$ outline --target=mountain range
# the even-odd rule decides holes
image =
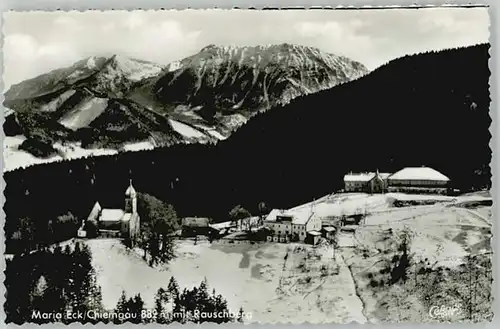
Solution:
[[[313,93],[359,78],[369,72],[362,64],[341,56],[325,53],[315,48],[286,44],[262,46],[206,46],[196,54],[168,65],[161,65],[118,55],[107,57],[91,57],[80,61],[69,67],[55,70],[12,86],[5,94],[4,106],[13,112],[5,118],[4,130],[7,136],[23,136],[22,143],[17,147],[38,157],[49,157],[57,154],[64,155],[63,145],[88,149],[108,148],[122,150],[135,143],[148,148],[195,142],[207,143],[225,139],[234,131],[254,115],[278,105],[286,104],[296,97]]]

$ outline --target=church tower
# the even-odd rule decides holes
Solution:
[[[126,191],[125,194],[125,212],[135,214],[137,211],[137,194],[135,189],[132,184],[132,180],[130,180],[129,186]]]

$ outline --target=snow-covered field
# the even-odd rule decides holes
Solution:
[[[391,197],[397,200],[404,201],[426,201],[428,200],[440,202],[450,202],[456,199],[457,198],[449,196],[441,195],[436,195],[416,194],[394,193],[387,193],[386,195],[387,197]]]
[[[437,195],[415,195],[399,193],[377,194],[372,195],[360,193],[343,193],[324,197],[312,204],[311,203],[291,209],[292,212],[310,208],[322,218],[334,217],[359,213],[367,214],[363,224],[358,227],[354,236],[343,234],[339,237],[339,244],[345,246],[362,245],[367,248],[377,250],[384,237],[379,233],[390,228],[396,232],[407,230],[413,233],[412,250],[418,257],[431,259],[447,266],[456,266],[464,256],[472,252],[477,253],[486,252],[489,247],[490,235],[486,234],[491,228],[491,206],[479,206],[475,208],[464,208],[459,206],[464,203],[483,202],[492,198],[481,195],[468,195],[452,197]],[[395,200],[422,202],[424,204],[406,207],[392,207]],[[430,201],[435,201],[431,204],[426,204]]]
[[[6,136],[4,140],[4,149],[3,153],[4,159],[4,172],[39,164],[55,162],[61,161],[67,159],[73,159],[82,158],[90,156],[109,155],[116,154],[119,152],[114,149],[86,149],[81,147],[79,143],[69,143],[62,145],[60,143],[56,143],[52,146],[58,151],[59,155],[55,155],[47,158],[38,158],[18,148],[23,143],[26,138],[23,136]],[[123,147],[125,151],[138,151],[142,150],[151,149],[155,146],[150,142],[144,141],[146,142],[129,143]]]
[[[325,196],[315,201],[289,209],[290,212],[299,211],[306,209],[310,209],[323,218],[345,216],[362,213],[365,214],[406,211],[409,209],[418,213],[425,210],[427,206],[436,204],[443,205],[459,205],[463,203],[491,201],[491,197],[480,195],[468,195],[451,197],[451,196],[436,195],[414,194],[395,193],[379,194],[351,193],[340,193]],[[413,201],[414,205],[406,207],[394,207],[395,201]],[[422,205],[417,205],[421,202]]]
[[[319,271],[302,272],[296,267],[312,248],[307,246],[296,252],[292,252],[294,245],[282,244],[259,244],[211,245],[202,242],[194,245],[192,241],[179,242],[177,252],[179,257],[163,268],[153,268],[148,266],[138,254],[128,250],[116,240],[110,239],[86,241],[92,250],[93,264],[97,273],[97,283],[102,286],[103,302],[106,308],[114,308],[123,289],[129,296],[140,293],[147,307],[153,307],[153,297],[158,288],[167,286],[171,275],[177,279],[181,288],[197,285],[206,277],[210,286],[227,299],[230,311],[237,312],[240,306],[253,315],[250,322],[285,322],[300,323],[307,321],[314,323],[327,322],[345,323],[353,321],[362,322],[366,321],[362,313],[362,303],[356,295],[354,283],[349,271],[338,254],[332,262],[332,251],[326,248],[318,251],[321,259],[315,260],[313,266],[340,264],[338,274],[324,277],[319,277]],[[311,275],[310,283],[302,284],[300,279]],[[277,292],[277,287],[281,287],[281,292]],[[287,260],[283,259],[288,254]]]
[[[423,206],[402,211],[389,212],[382,214],[374,214],[366,218],[366,223],[355,232],[356,240],[361,242],[368,249],[380,249],[385,238],[381,232],[390,228],[396,236],[405,230],[411,234],[411,243],[410,250],[419,259],[426,259],[448,267],[452,267],[460,264],[465,256],[471,253],[482,253],[488,251],[490,235],[486,233],[491,229],[491,225],[470,213],[465,209],[444,207],[439,205],[433,206]]]

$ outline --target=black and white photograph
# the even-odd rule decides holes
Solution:
[[[368,8],[272,10],[230,9],[39,11],[12,11],[3,13],[3,160],[4,196],[5,322],[16,324],[37,323],[179,324],[206,323],[272,324],[421,323],[485,323],[493,320],[492,171],[490,96],[490,19],[487,6],[447,6],[419,8]]]

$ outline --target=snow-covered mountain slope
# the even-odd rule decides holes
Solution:
[[[248,47],[238,46],[221,46],[209,45],[196,54],[181,61],[178,69],[166,73],[154,84],[153,93],[162,104],[179,103],[193,107],[201,106],[211,113],[225,112],[254,112],[280,104],[285,104],[295,97],[316,92],[357,78],[367,73],[367,69],[361,64],[344,57],[322,52],[316,48],[287,44]]]
[[[134,59],[130,59],[124,56],[115,55],[110,58],[105,66],[90,82],[90,88],[95,91],[102,94],[117,97],[122,97],[124,93],[134,86],[136,83],[145,79],[159,75],[164,69],[166,68],[160,65],[144,61]]]
[[[69,67],[56,70],[12,86],[5,94],[5,106],[15,112],[6,119],[5,131],[8,136],[22,136],[26,138],[19,148],[36,156],[52,156],[58,151],[53,147],[57,143],[74,147],[119,149],[128,144],[144,142],[158,147],[177,143],[212,142],[225,139],[255,114],[278,104],[285,104],[295,97],[316,92],[357,78],[367,73],[366,68],[361,64],[344,57],[324,53],[314,48],[285,44],[268,46],[240,47],[206,46],[197,54],[165,66],[117,55],[109,57],[90,57],[80,61]]]
[[[112,97],[121,97],[123,93],[130,89],[138,82],[149,77],[159,75],[165,67],[157,64],[116,55],[109,57],[91,57],[82,60],[69,67],[55,70],[12,86],[5,94],[5,106],[18,111],[26,110],[33,111],[33,105],[47,106],[51,109],[67,100],[69,89],[86,89],[98,95]]]
[[[91,57],[77,62],[69,67],[54,70],[47,73],[11,86],[9,90],[5,94],[6,103],[7,107],[12,106],[15,100],[23,100],[34,99],[54,93],[89,77],[96,73],[106,65],[108,59],[104,57]]]

